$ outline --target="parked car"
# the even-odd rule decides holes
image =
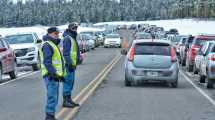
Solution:
[[[194,66],[193,70],[194,74],[198,74],[199,70],[200,70],[201,62],[202,62],[204,58],[203,53],[209,54],[208,53],[209,51],[214,42],[210,41],[206,41],[208,42],[205,42],[201,48],[199,49],[195,58]]]
[[[178,74],[179,70],[177,61],[177,57],[175,51],[171,45],[168,41],[156,40],[138,40],[134,41],[125,59],[125,84],[126,86],[130,86],[133,84],[140,82],[151,82],[149,81],[165,82],[170,83],[173,88],[174,86],[174,88],[178,86]]]
[[[110,47],[121,47],[121,40],[119,35],[117,34],[108,34],[106,37],[104,44],[104,46],[105,48]]]
[[[138,32],[137,34],[136,32],[135,39],[139,40],[140,39],[152,39],[152,35],[150,33],[142,32]]]
[[[186,61],[186,67],[189,72],[192,72],[193,70],[194,65],[195,61],[195,58],[197,54],[197,52],[202,46],[206,41],[214,41],[215,39],[215,34],[214,36],[212,35],[199,35],[195,36],[195,37],[189,49],[188,49]]]
[[[176,51],[176,54],[179,55],[179,48],[181,44],[182,46],[182,43],[181,39],[185,41],[182,42],[185,42],[186,36],[182,35],[178,35],[174,36],[174,37],[171,41],[171,43]],[[182,39],[183,38],[185,39]]]
[[[86,42],[88,49],[93,49],[91,50],[95,49],[95,40],[92,38],[94,37],[89,34],[82,34],[83,40],[86,41]]]
[[[96,36],[96,32],[90,31],[85,31],[87,32],[82,32],[79,34],[91,34],[89,35],[93,36],[93,40],[95,41],[95,45],[96,47],[100,46],[100,42],[99,41],[98,36]]]
[[[205,83],[206,81],[207,85],[207,88],[213,88],[213,86],[215,79],[215,42],[209,42],[203,46],[203,48],[200,53],[203,57],[203,58],[200,64],[199,77],[200,75],[199,80],[201,83]]]
[[[81,52],[82,53],[83,53],[87,52],[87,48],[88,50],[87,45],[85,40],[84,42],[83,36],[80,34],[77,35],[77,40],[79,47],[79,48]]]
[[[190,35],[190,37],[189,35],[185,42],[185,44],[182,44],[180,48],[180,54],[179,52],[180,56],[180,62],[182,66],[185,66],[186,64],[187,51],[188,51],[193,41],[194,37],[195,36]]]
[[[9,74],[9,75],[11,79],[15,79],[17,76],[17,68],[16,68],[17,66],[15,53],[14,52],[7,42],[2,38],[0,38],[0,82],[2,79],[2,75],[5,74]]]
[[[40,40],[36,34],[37,33],[21,33],[23,34],[18,34],[10,35],[6,36],[5,39],[10,45],[13,50],[14,50],[16,57],[17,65],[28,65],[32,66],[32,67],[34,71],[38,70],[40,65],[39,60],[39,52],[40,42],[41,44],[42,40]]]

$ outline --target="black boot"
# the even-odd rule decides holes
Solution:
[[[55,116],[50,114],[46,113],[46,117],[45,120],[56,120],[58,119],[55,119]]]
[[[70,95],[66,96],[64,96],[63,99],[63,107],[73,108],[77,107],[81,106],[80,105],[76,103],[72,100]]]

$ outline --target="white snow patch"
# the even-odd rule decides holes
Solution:
[[[205,21],[201,20],[187,19],[178,19],[174,20],[164,20],[148,21],[144,21],[126,22],[106,22],[94,24],[95,26],[104,25],[123,25],[140,24],[145,24],[156,25],[162,27],[164,27],[165,30],[170,30],[168,29],[174,28],[178,29],[180,34],[199,34],[203,33],[208,34],[215,34],[215,30],[214,29],[215,25],[215,21]]]

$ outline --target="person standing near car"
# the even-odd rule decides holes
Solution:
[[[79,104],[74,102],[71,97],[72,92],[74,85],[75,77],[75,73],[76,67],[80,60],[80,52],[78,44],[76,37],[77,37],[77,33],[78,23],[74,22],[70,24],[69,24],[68,28],[63,34],[64,39],[63,40],[63,54],[65,62],[66,72],[65,81],[63,87],[63,107],[74,108],[79,106]]]
[[[41,70],[42,75],[46,85],[47,91],[47,96],[46,111],[46,115],[45,120],[56,120],[55,117],[55,110],[58,103],[59,86],[59,82],[64,81],[64,76],[65,72],[63,56],[62,56],[58,47],[58,45],[60,42],[59,36],[59,32],[58,28],[54,27],[51,27],[47,29],[48,34],[42,37],[44,42],[43,42],[40,50]]]

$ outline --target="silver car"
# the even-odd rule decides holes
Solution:
[[[207,42],[206,41],[200,49],[199,49],[195,58],[194,66],[193,70],[194,74],[198,74],[198,73],[200,69],[201,63],[204,59],[203,53],[205,53],[206,51],[207,55],[209,51],[211,46],[215,43],[214,42],[208,41]]]
[[[215,79],[215,43],[214,41],[212,45],[208,44],[211,43],[213,42],[207,42],[209,43],[202,46],[206,49],[201,51],[203,52],[201,53],[203,57],[203,59],[200,64],[199,76],[200,76],[199,78],[201,83],[205,83],[206,81],[207,85],[207,88],[213,88],[213,86]]]
[[[170,83],[171,86],[175,88],[178,86],[178,74],[179,70],[178,66],[177,57],[174,49],[171,45],[171,43],[167,41],[157,40],[135,40],[132,45],[129,51],[125,60],[125,84],[126,86],[130,86],[133,84],[140,82],[147,82],[154,81],[165,82]],[[122,52],[122,54],[126,54],[126,52]]]

